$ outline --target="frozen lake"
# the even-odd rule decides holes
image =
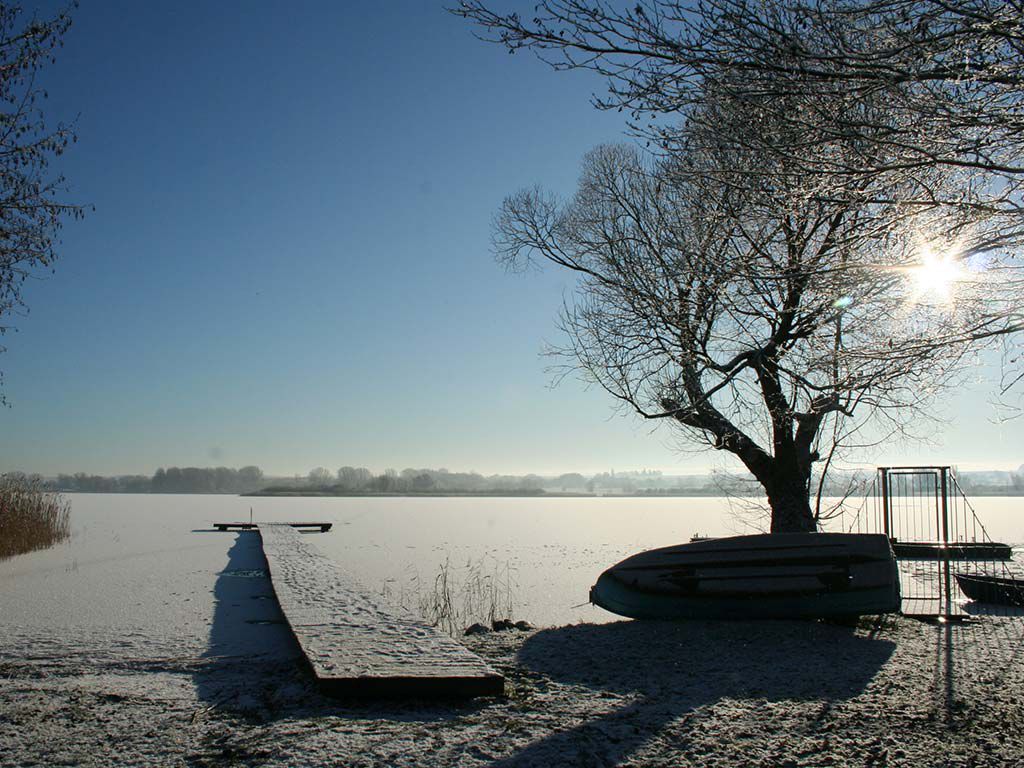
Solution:
[[[212,521],[248,520],[251,506],[255,521],[322,520],[335,523],[332,533],[317,535],[314,543],[373,591],[415,608],[435,591],[435,581],[446,562],[451,596],[457,606],[495,599],[502,614],[510,602],[512,616],[541,626],[614,620],[614,616],[588,604],[588,590],[602,570],[636,551],[687,541],[692,534],[723,535],[748,532],[723,498],[250,498],[210,495],[113,495],[71,494],[73,535],[69,541],[49,551],[31,553],[0,563],[0,614],[11,624],[77,627],[137,627],[151,637],[172,622],[180,631],[192,626],[202,635],[211,618],[209,598],[219,574],[231,568],[228,552],[239,534],[209,532]],[[994,539],[1014,543],[1024,542],[1024,499],[1012,497],[978,497],[971,501]]]

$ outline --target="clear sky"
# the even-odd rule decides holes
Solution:
[[[0,361],[10,407],[0,410],[0,470],[150,473],[158,466],[259,464],[267,473],[304,473],[314,466],[427,467],[513,473],[655,468],[682,474],[720,465],[721,457],[674,452],[669,437],[632,418],[614,416],[609,398],[570,380],[553,389],[541,352],[544,341],[558,339],[554,318],[569,284],[557,272],[505,275],[490,255],[490,220],[505,195],[536,182],[562,194],[572,191],[582,155],[595,144],[624,139],[622,116],[596,112],[588,100],[603,84],[580,73],[554,73],[528,55],[512,55],[475,39],[466,23],[425,0],[387,3],[85,2],[56,62],[45,74],[50,119],[77,119],[78,144],[59,162],[77,201],[97,207],[84,221],[66,225],[56,275],[27,286],[30,314],[18,319]],[[871,460],[953,461],[963,466],[1015,467],[1024,461],[1024,424],[990,424],[991,369],[979,369],[975,383],[946,401],[947,427],[931,431],[938,444],[920,452],[893,446]]]

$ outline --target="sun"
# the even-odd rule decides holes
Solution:
[[[925,246],[921,252],[921,263],[908,270],[913,282],[912,302],[919,303],[926,302],[948,304],[952,302],[956,285],[965,276],[956,252],[949,250],[938,253],[931,247]]]

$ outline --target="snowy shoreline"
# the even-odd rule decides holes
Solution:
[[[936,626],[891,617],[877,627],[850,628],[810,622],[625,622],[575,625],[527,633],[505,632],[467,638],[465,643],[508,676],[508,696],[460,703],[393,702],[347,703],[320,697],[284,635],[273,652],[242,655],[190,655],[187,649],[142,638],[120,640],[97,632],[58,640],[34,637],[6,626],[0,673],[0,765],[170,766],[257,765],[277,766],[600,765],[816,766],[923,765],[1003,766],[1017,763],[1024,752],[1024,669],[1018,657],[1024,644],[1024,621],[994,617],[964,626]],[[257,624],[258,630],[280,630],[279,624]]]

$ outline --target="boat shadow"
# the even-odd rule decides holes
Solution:
[[[821,702],[822,711],[863,692],[893,653],[896,643],[847,626],[810,622],[767,621],[749,622],[703,621],[682,622],[626,621],[600,625],[578,625],[538,632],[525,643],[518,655],[519,664],[532,675],[561,684],[584,687],[614,699],[625,696],[629,703],[589,719],[575,727],[550,733],[494,766],[541,765],[559,761],[573,765],[596,753],[608,764],[618,764],[656,738],[671,722],[673,739],[686,738],[702,719],[701,709],[729,699],[760,699],[767,703],[785,701]]]

